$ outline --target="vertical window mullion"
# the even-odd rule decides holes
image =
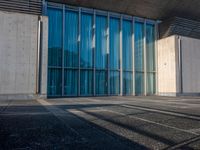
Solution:
[[[64,50],[65,44],[64,46],[65,40],[65,6],[64,4],[62,8],[63,12],[62,10],[63,16],[62,23],[63,23],[62,38],[62,96],[64,96]]]
[[[134,32],[135,28],[135,20],[133,16],[132,21],[132,64],[133,78],[133,83],[132,81],[133,87],[133,95],[135,95],[135,45],[134,47],[135,43],[135,30]]]
[[[95,55],[96,57],[96,38],[95,40],[96,36],[96,32],[95,34],[96,30],[96,11],[94,11],[93,18],[93,90],[94,88],[93,93],[94,97],[96,94],[96,89],[95,91],[96,87],[96,82],[95,84],[96,80],[96,75],[95,77],[96,73],[95,66],[96,60]]]
[[[78,49],[79,53],[79,57],[78,55],[79,59],[78,62],[79,60],[78,64],[79,62],[78,69],[78,96],[80,96],[80,70],[81,72],[80,67],[80,61],[81,53],[80,55],[81,49],[81,8],[79,8],[79,18],[78,25],[79,23],[78,27],[79,25],[78,29],[79,27],[78,32],[78,36],[79,48],[78,46],[79,50]]]
[[[145,63],[147,63],[146,48],[146,19],[144,22],[144,46],[143,51],[144,49],[143,55],[144,53],[144,60],[143,58],[144,62],[143,61],[144,64],[144,71],[143,69],[144,73],[144,94],[146,97],[147,93],[147,64]]]
[[[123,49],[122,45],[123,47],[122,42],[123,42],[122,39],[123,21],[122,23],[123,19],[121,14],[120,21],[120,55],[119,53],[120,57],[119,55],[120,59],[120,94],[122,97],[123,93],[123,57],[122,56],[123,54],[122,49]]]
[[[110,33],[109,29],[110,31],[110,15],[108,12],[107,19],[107,55],[108,53],[107,57],[107,61],[108,59],[107,64],[107,73],[108,71],[107,76],[107,81],[108,95],[110,95],[110,58],[109,60],[110,54],[110,44],[109,39],[110,41],[110,36],[109,31]]]
[[[157,42],[158,38],[158,24],[156,21],[155,26],[155,40],[154,38],[155,42],[154,40],[155,48],[155,71],[154,69],[155,73],[155,94],[158,94],[158,46]]]

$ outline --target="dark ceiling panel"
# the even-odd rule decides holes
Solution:
[[[72,5],[81,6],[92,8],[100,9],[104,10],[117,12],[146,18],[162,20],[168,18],[170,18],[175,16],[187,18],[189,19],[200,20],[200,0],[48,0],[51,1],[65,3]]]

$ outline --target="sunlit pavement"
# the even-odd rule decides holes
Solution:
[[[32,100],[24,100],[0,101],[0,149],[3,150],[15,149],[19,150],[40,149],[56,149],[60,150],[65,149],[98,149],[121,150],[130,149],[134,150],[139,149],[200,149],[200,99],[193,97],[181,97],[177,98],[159,97],[90,97],[88,98],[74,98],[54,99],[42,100],[44,99]]]

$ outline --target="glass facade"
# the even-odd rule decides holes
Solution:
[[[81,21],[81,28],[80,35],[81,39],[80,50],[80,70],[81,68],[80,75],[80,95],[83,96],[92,96],[93,94],[93,55],[93,16],[92,14],[82,13],[80,23]]]
[[[116,95],[120,94],[120,19],[118,18],[112,18],[111,16],[110,20],[109,29],[109,63],[110,77],[109,75],[110,88],[110,94],[112,95]]]
[[[47,92],[49,96],[62,96],[62,42],[63,26],[62,21],[63,23],[62,13],[62,9],[54,9],[50,8],[48,9],[49,23],[49,31],[50,35],[48,41],[49,41],[48,48],[48,90]]]
[[[126,95],[132,95],[133,93],[133,49],[132,42],[133,44],[132,37],[132,29],[133,31],[132,21],[127,20],[123,20],[123,25],[122,23],[123,28],[122,33],[123,46],[122,50],[123,70],[123,94]]]
[[[145,78],[144,73],[144,23],[140,22],[135,22],[135,31],[134,29],[135,33],[135,56],[134,54],[135,58],[135,94],[140,95],[142,95],[144,92],[144,76]]]
[[[78,12],[70,11],[65,11],[65,18],[64,39],[64,95],[71,96],[77,96],[78,92],[78,77],[79,59],[79,54],[78,39],[79,31],[78,33],[79,25],[79,19]]]
[[[96,23],[95,21],[96,26],[95,35],[96,35],[95,42],[96,47],[95,50],[95,70],[96,68],[95,75],[95,91],[97,95],[104,95],[108,94],[108,60],[107,43],[107,17],[99,15],[97,15],[96,18]]]
[[[49,19],[49,34],[48,57],[48,96],[50,97],[54,96],[58,97],[67,96],[92,96],[115,95],[134,95],[155,94],[156,90],[155,47],[155,21],[148,22],[143,19],[135,18],[128,16],[106,12],[75,7],[70,7],[63,5],[55,5],[52,3],[48,5],[47,12]]]
[[[146,53],[147,69],[146,67],[147,73],[147,94],[150,95],[154,94],[156,92],[155,83],[155,75],[156,71],[155,62],[155,43],[154,45],[155,37],[155,29],[153,25],[147,24],[146,27]]]

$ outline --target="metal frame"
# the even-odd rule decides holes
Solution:
[[[3,11],[13,12],[20,13],[35,15],[41,16],[40,15],[44,13],[41,11],[45,10],[43,9],[44,3],[46,1],[42,0],[0,0],[0,10]]]
[[[110,23],[110,14],[108,11],[107,16],[107,54],[111,53],[110,52],[110,40],[109,42],[110,36],[110,27],[109,29]],[[107,63],[108,61],[107,67],[108,73],[107,78],[107,82],[108,86],[107,84],[108,90],[108,95],[110,95],[110,66],[109,68],[110,64],[110,59],[108,54],[107,57],[107,61],[108,59]]]
[[[158,73],[157,75],[158,71],[158,41],[159,37],[158,30],[158,22],[156,22],[155,25],[155,89],[156,87],[155,91],[156,89],[155,94],[158,95]]]
[[[96,53],[96,12],[94,9],[93,20],[93,94],[95,97],[96,93],[96,66],[95,68],[96,61],[96,57],[95,59]]]
[[[132,76],[133,80],[133,94],[135,97],[135,19],[133,16],[132,21],[132,65],[133,69],[132,67],[133,73],[133,78]]]
[[[143,55],[144,59],[143,58],[144,63],[144,94],[146,97],[147,93],[147,63],[146,59],[147,61],[147,56],[146,55],[147,51],[145,50],[147,50],[146,45],[146,19],[144,22],[144,50],[143,48],[144,52],[143,50],[144,57]]]
[[[179,85],[178,88],[179,86],[179,91],[177,91],[181,94],[183,94],[183,76],[182,69],[183,71],[182,62],[182,40],[181,36],[178,36],[178,68],[179,82],[178,81]]]
[[[63,33],[62,37],[63,35],[62,42],[62,96],[64,96],[64,86],[65,88],[64,79],[65,81],[64,74],[65,70],[64,69],[64,58],[65,60],[64,56],[64,52],[65,44],[64,46],[65,40],[65,6],[64,4],[62,8],[63,10],[63,21],[62,19],[63,23],[62,25],[63,25],[62,33],[63,31],[62,35]]]
[[[78,23],[79,21],[78,30],[78,39],[79,47],[78,45],[79,51],[78,49],[79,53],[78,58],[79,56],[78,60],[79,58],[79,63],[78,78],[78,96],[82,95],[81,94],[80,87],[80,77],[81,79],[80,71],[81,71],[80,67],[81,69],[80,64],[80,59],[81,61],[80,57],[81,53],[80,55],[81,49],[81,8],[79,8],[79,19]]]
[[[122,38],[123,34],[123,17],[121,14],[120,21],[120,94],[122,97],[123,93],[123,42],[122,40],[123,36]]]
[[[47,7],[50,8],[54,8],[59,9],[63,11],[63,29],[62,52],[62,67],[47,66],[49,67],[47,68],[54,68],[61,69],[62,71],[62,97],[66,96],[64,90],[65,69],[71,69],[78,70],[78,95],[76,96],[82,96],[81,93],[80,88],[81,70],[89,70],[93,71],[93,96],[97,96],[96,93],[95,86],[96,88],[96,70],[98,70],[95,66],[96,61],[95,57],[96,49],[96,16],[99,15],[107,17],[107,69],[100,69],[103,70],[107,70],[107,95],[111,96],[110,91],[110,71],[118,71],[120,76],[119,79],[120,79],[119,84],[120,82],[120,91],[119,95],[123,96],[123,40],[123,20],[130,20],[132,23],[132,66],[133,64],[132,70],[129,71],[133,73],[132,74],[133,81],[132,84],[133,88],[132,95],[136,95],[135,90],[135,76],[136,72],[140,72],[135,70],[135,22],[140,22],[144,24],[144,34],[143,61],[144,69],[142,72],[144,76],[144,95],[147,95],[147,65],[146,58],[147,60],[146,51],[146,25],[149,24],[155,25],[155,65],[156,69],[154,70],[156,82],[155,80],[156,90],[156,94],[158,85],[157,80],[157,38],[158,34],[157,23],[156,21],[146,19],[138,17],[135,17],[127,15],[111,12],[99,10],[79,7],[66,5],[64,4],[60,4],[49,2],[48,3],[44,0],[43,1],[43,14],[47,15]],[[78,13],[78,60],[79,60],[78,64],[78,68],[73,68],[75,67],[70,68],[64,66],[64,47],[65,37],[64,33],[65,29],[65,12],[66,10],[77,11]],[[82,12],[85,13],[93,15],[93,31],[92,35],[93,35],[92,39],[93,59],[93,67],[91,68],[81,68],[80,64],[81,58],[81,16]],[[120,49],[119,53],[120,61],[120,66],[119,70],[111,69],[109,68],[110,62],[109,54],[110,52],[110,40],[109,42],[110,36],[110,18],[116,18],[120,20]]]

